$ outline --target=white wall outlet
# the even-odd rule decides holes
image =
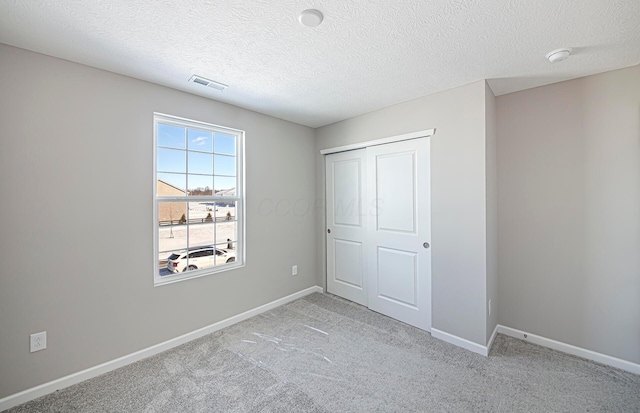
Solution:
[[[292,276],[296,276],[298,273],[298,269],[297,265],[293,265],[292,268]]]
[[[30,352],[34,352],[46,349],[47,347],[47,342],[46,331],[38,333],[32,334],[30,336]]]
[[[488,301],[488,315],[491,316],[492,306],[492,301],[490,298]]]

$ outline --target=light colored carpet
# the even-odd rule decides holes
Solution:
[[[313,294],[182,346],[14,408],[9,412],[300,412],[640,412],[640,376],[594,363],[499,334],[488,358],[458,348],[433,338],[427,333],[373,312],[363,307],[330,295]]]

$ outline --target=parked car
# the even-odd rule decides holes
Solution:
[[[171,254],[168,259],[167,268],[171,273],[177,273],[192,270],[207,268],[222,264],[234,262],[236,257],[235,251],[231,250],[216,248],[210,247],[202,247],[193,249],[178,253]]]

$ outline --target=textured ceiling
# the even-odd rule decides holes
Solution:
[[[318,127],[407,100],[487,78],[497,95],[640,63],[640,0],[356,0],[1,0],[0,5],[0,42],[161,84],[309,126]],[[305,8],[318,8],[326,20],[317,28],[304,28],[296,19]],[[553,49],[569,46],[575,50],[570,59],[551,65],[543,56]],[[231,86],[223,92],[187,82],[193,73]]]

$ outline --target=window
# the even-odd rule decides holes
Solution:
[[[157,285],[229,270],[244,265],[243,131],[237,130],[155,113],[154,120],[154,280]]]

